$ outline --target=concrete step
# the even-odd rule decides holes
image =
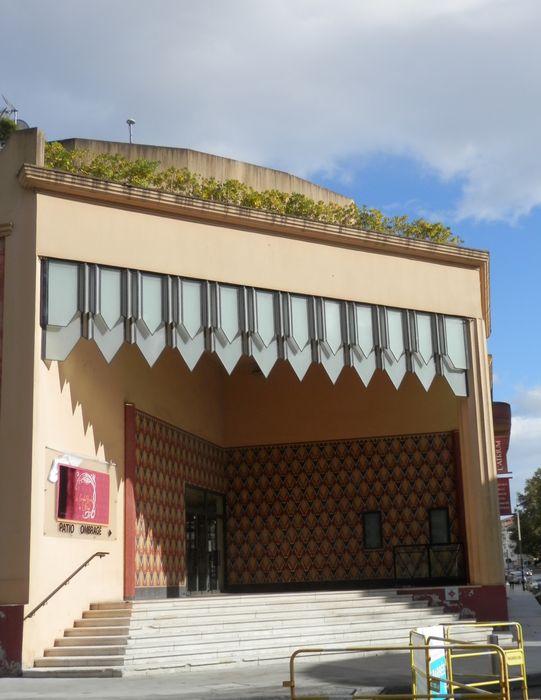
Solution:
[[[130,619],[132,613],[131,609],[125,608],[120,609],[93,609],[83,612],[83,619],[105,619],[103,618],[111,619],[113,618]]]
[[[66,636],[55,640],[55,646],[62,647],[100,646],[106,646],[111,645],[122,646],[126,646],[128,642],[128,636],[114,636],[110,635],[108,636]]]
[[[372,627],[380,624],[381,616],[361,617],[353,615],[331,615],[319,616],[293,617],[284,615],[283,619],[277,618],[270,619],[263,617],[246,620],[218,620],[207,618],[200,620],[198,624],[193,623],[187,624],[180,620],[150,620],[143,622],[133,622],[130,627],[130,636],[134,637],[144,635],[151,631],[159,628],[166,634],[173,634],[175,630],[191,634],[198,633],[200,629],[218,631],[247,631],[263,627],[268,629],[297,628],[307,627],[319,624],[347,624],[354,623]],[[435,618],[442,614],[440,610],[439,614],[434,612],[425,617],[419,616],[404,618],[394,618],[383,622],[389,626],[407,626],[411,628],[428,624],[433,624]]]
[[[263,639],[270,643],[277,639],[285,637],[296,638],[300,640],[312,638],[317,635],[326,634],[330,636],[348,633],[360,635],[381,633],[399,635],[409,635],[411,624],[398,624],[394,622],[383,622],[372,628],[368,628],[364,623],[346,622],[339,624],[330,623],[326,625],[320,622],[312,625],[274,628],[258,627],[233,631],[209,628],[195,632],[185,632],[181,628],[169,631],[157,628],[149,628],[136,634],[131,635],[128,641],[129,648],[167,645],[171,644],[180,645],[193,645],[210,638],[213,646],[218,644],[243,640],[249,641]],[[430,620],[431,624],[445,624],[453,620],[448,617],[441,616]],[[427,623],[426,618],[417,620],[419,626]]]
[[[94,625],[92,626],[87,626],[75,627],[67,629],[64,632],[65,637],[82,637],[97,636],[101,637],[108,636],[112,637],[121,635],[126,637],[130,631],[128,626],[121,626],[103,627]]]
[[[80,667],[93,666],[124,666],[124,655],[111,656],[107,655],[75,656],[68,656],[46,656],[36,659],[34,663],[36,667],[71,667],[76,666]]]
[[[121,656],[125,654],[126,649],[126,645],[102,646],[104,645],[90,646],[78,646],[77,647],[63,646],[53,647],[45,650],[44,655],[46,657],[60,657],[76,656],[80,657],[85,656]]]
[[[120,627],[125,628],[130,619],[126,618],[82,618],[84,619],[75,620],[74,625],[76,627]]]
[[[34,667],[23,670],[23,677],[28,678],[92,678],[119,677],[123,676],[122,667],[112,667],[106,666],[100,667],[78,666],[70,667]]]
[[[398,619],[419,617],[419,609],[397,611],[393,609],[386,610],[385,606],[372,608],[360,609],[349,607],[306,608],[285,606],[284,608],[270,610],[266,608],[256,609],[243,612],[214,611],[212,614],[208,612],[201,613],[195,612],[186,615],[178,614],[175,610],[169,613],[161,612],[153,616],[138,616],[135,612],[131,618],[131,627],[138,625],[145,625],[150,620],[166,625],[170,624],[195,625],[200,626],[214,623],[218,617],[221,623],[258,621],[270,623],[274,621],[287,620],[301,620],[310,618],[325,619],[339,617],[354,618],[368,621],[376,619],[392,617]],[[90,624],[98,624],[99,619],[103,620],[104,626],[117,624],[113,618],[84,618]]]
[[[235,606],[276,604],[280,605],[298,602],[309,602],[329,600],[336,601],[344,600],[356,601],[361,604],[373,601],[407,601],[412,599],[408,596],[398,595],[394,593],[375,593],[369,596],[358,591],[346,591],[344,592],[308,592],[291,594],[283,593],[235,595],[224,594],[219,595],[183,596],[176,598],[137,599],[131,602],[132,607],[160,607],[164,605],[171,605],[192,607],[198,605],[214,605],[221,606],[226,605]],[[94,604],[90,607],[102,604]]]
[[[94,603],[52,648],[45,650],[43,657],[35,661],[35,674],[71,677],[103,675],[133,675],[249,662],[264,663],[287,659],[294,650],[303,647],[361,647],[408,645],[410,629],[421,626],[450,623],[456,620],[455,616],[444,614],[441,607],[426,607],[425,603],[387,591],[342,591],[338,592],[319,592],[198,597],[150,601]]]
[[[110,601],[106,601],[99,603],[90,603],[90,610],[131,610],[134,603],[130,600],[112,600]]]
[[[372,630],[346,630],[327,633],[324,629],[305,636],[291,634],[269,638],[264,631],[260,631],[260,636],[250,639],[242,637],[231,640],[212,641],[202,638],[198,641],[187,643],[182,640],[176,643],[171,641],[159,644],[128,645],[125,659],[173,655],[177,653],[181,655],[202,654],[210,653],[215,654],[227,654],[237,651],[275,650],[282,647],[295,648],[306,646],[332,645],[361,646],[379,644],[409,643],[409,627],[401,630],[381,630],[376,628]]]
[[[285,617],[268,620],[259,618],[253,618],[246,620],[235,618],[228,620],[205,618],[205,624],[197,624],[180,620],[151,620],[133,623],[130,627],[130,637],[136,637],[154,633],[159,629],[162,634],[182,634],[191,635],[203,633],[207,634],[211,629],[213,634],[221,632],[240,633],[260,629],[276,630],[309,628],[322,625],[354,625],[364,627],[383,626],[391,628],[406,626],[410,628],[421,625],[434,624],[436,619],[445,619],[449,622],[454,621],[453,617],[445,614],[442,609],[434,609],[427,615],[418,614],[413,616],[389,617],[378,616],[369,618],[355,615],[334,615],[330,614],[324,615]]]
[[[268,647],[260,649],[219,650],[212,653],[180,653],[149,655],[145,657],[133,657],[127,656],[123,670],[124,675],[134,670],[165,670],[211,666],[223,664],[256,663],[283,661],[287,660],[295,650],[300,649],[298,645],[291,644],[278,647]],[[401,645],[399,640],[388,640],[385,644],[381,642],[377,644],[360,643],[337,643],[311,644],[302,648],[314,648],[313,657],[319,656],[322,649],[329,651],[335,650],[332,656],[333,660],[345,658],[351,659],[357,656],[375,654],[384,652],[370,651],[370,647],[384,646],[388,648],[399,647],[402,653],[407,652],[407,643]],[[344,653],[344,648],[364,647],[364,652]]]
[[[206,619],[214,619],[218,616],[228,619],[248,619],[252,618],[271,619],[282,617],[286,614],[291,617],[309,615],[314,616],[330,614],[340,614],[347,615],[352,613],[361,616],[368,617],[393,615],[397,616],[412,615],[427,608],[417,607],[413,608],[378,605],[361,607],[344,604],[339,604],[335,606],[329,604],[324,606],[320,605],[305,606],[299,605],[291,605],[280,607],[272,606],[266,606],[241,609],[203,609],[184,611],[173,608],[160,610],[153,613],[149,611],[141,612],[134,611],[129,618],[114,617],[117,619],[130,619],[134,622],[143,622],[148,619],[176,619],[188,622],[193,621],[197,622]],[[114,619],[105,615],[85,615],[83,619]]]
[[[354,598],[360,600],[390,599],[399,600],[403,598],[410,599],[407,595],[400,597],[394,589],[383,589],[363,590],[350,589],[338,591],[309,591],[293,592],[236,594],[224,593],[216,594],[186,595],[175,598],[158,598],[140,599],[127,602],[135,607],[140,606],[159,606],[165,604],[183,605],[181,604],[192,605],[201,602],[207,604],[248,604],[252,601],[262,604],[266,602],[289,602],[293,600],[300,600],[305,601],[319,599],[330,599],[337,600]],[[102,605],[102,603],[94,603],[91,607],[95,605]]]
[[[179,615],[187,616],[200,614],[204,612],[232,614],[262,610],[305,609],[351,608],[360,610],[371,609],[377,610],[392,609],[398,611],[416,609],[426,609],[426,604],[422,601],[410,601],[402,599],[393,598],[389,599],[378,598],[371,601],[367,599],[344,599],[334,600],[330,598],[303,600],[296,599],[282,602],[275,600],[256,601],[250,600],[243,604],[239,603],[232,604],[227,602],[205,602],[195,601],[191,604],[166,601],[154,605],[140,604],[135,604],[131,612],[134,618],[147,615],[154,616],[164,612],[168,613],[173,612]],[[91,610],[88,617],[106,614],[108,610]],[[115,611],[115,615],[110,616],[117,616],[119,611]]]

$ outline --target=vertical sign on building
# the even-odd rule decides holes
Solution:
[[[500,516],[505,516],[512,515],[511,499],[510,490],[509,478],[498,478],[498,498],[499,504]]]
[[[511,475],[508,470],[507,455],[510,441],[511,423],[511,409],[510,404],[501,402],[493,402],[493,417],[495,440],[495,450],[498,491],[498,496],[500,516],[512,515],[510,491],[510,481]]]

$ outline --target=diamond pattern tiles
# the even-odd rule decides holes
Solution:
[[[137,410],[136,415],[136,433],[137,437],[135,498],[136,504],[136,587],[153,587],[180,586],[184,584],[186,572],[185,549],[185,483],[225,494],[224,452],[221,448]]]
[[[456,490],[452,440],[450,433],[319,443],[292,444],[233,449],[228,452],[227,535],[228,584],[240,585],[393,578],[393,546],[400,544],[428,544],[428,508],[448,507],[452,541],[457,542]],[[370,551],[363,548],[362,514],[367,511],[381,511],[384,548]]]
[[[382,579],[393,577],[393,545],[428,544],[428,508],[448,507],[452,543],[459,540],[452,436],[448,433],[310,443],[243,447],[225,450],[139,411],[136,415],[137,442],[135,495],[136,503],[136,587],[183,586],[186,574],[184,493],[186,483],[226,495],[227,582],[231,585],[242,585]],[[381,510],[383,547],[377,550],[363,549],[362,513]]]

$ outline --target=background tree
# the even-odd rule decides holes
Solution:
[[[526,481],[524,492],[518,494],[518,501],[517,505],[520,512],[520,516],[522,547],[522,552],[538,557],[541,553],[541,467],[534,472],[533,476]],[[518,544],[518,535],[516,525],[512,532],[512,539]]]

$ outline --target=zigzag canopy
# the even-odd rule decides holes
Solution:
[[[467,396],[467,319],[443,315],[221,283],[69,261],[44,259],[42,263],[42,299],[43,359],[63,361],[81,338],[93,339],[109,363],[124,343],[136,344],[151,367],[166,347],[177,349],[189,368],[193,369],[204,352],[214,352],[230,374],[242,356],[252,357],[266,378],[278,360],[287,360],[301,381],[312,363],[321,364],[334,384],[345,366],[352,367],[367,386],[377,368],[386,372],[397,389],[408,372],[414,373],[427,391],[436,376],[444,376],[456,396]]]

